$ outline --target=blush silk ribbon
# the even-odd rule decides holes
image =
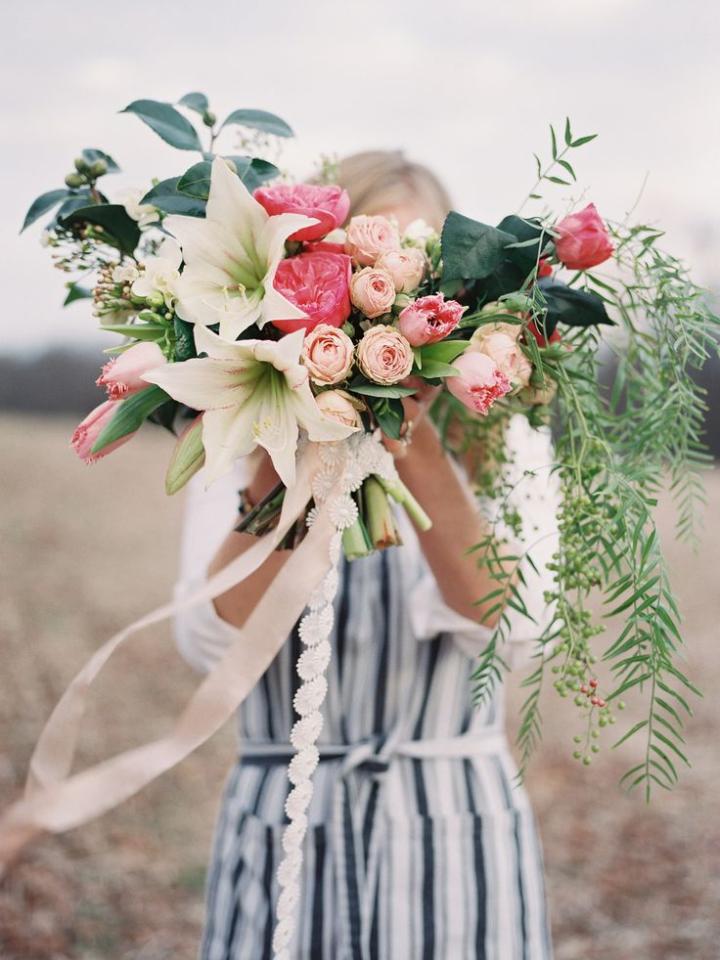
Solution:
[[[220,661],[196,688],[168,735],[124,752],[71,775],[77,743],[83,728],[86,702],[92,684],[114,652],[140,631],[198,603],[209,601],[245,580],[266,560],[304,510],[312,496],[312,478],[321,465],[316,444],[308,444],[300,454],[295,485],[287,490],[278,527],[263,537],[187,597],[162,606],[115,634],[92,656],[69,685],[48,720],[33,753],[24,797],[9,807],[0,818],[0,865],[9,863],[26,843],[45,832],[59,833],[82,824],[110,810],[184,759],[225,724],[268,668],[305,608],[308,599],[330,568],[329,545],[336,528],[329,517],[330,496],[319,508],[316,518],[300,545],[294,550]]]

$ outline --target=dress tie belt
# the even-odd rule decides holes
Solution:
[[[384,838],[388,818],[374,815],[383,804],[385,775],[394,759],[402,757],[420,760],[462,758],[501,753],[507,744],[500,727],[488,727],[481,730],[452,737],[400,740],[376,738],[351,744],[318,744],[320,762],[342,761],[332,799],[333,809],[331,825],[336,861],[335,881],[338,907],[339,931],[338,960],[367,960],[371,955],[372,923],[379,876],[380,854],[385,847]],[[296,753],[291,744],[275,742],[243,742],[241,763],[264,766],[287,765]],[[369,825],[366,811],[365,823],[361,824],[352,801],[350,775],[364,771],[371,775],[373,782],[368,803],[372,808]]]

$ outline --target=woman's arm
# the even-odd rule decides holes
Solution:
[[[275,550],[265,562],[249,577],[214,600],[214,606],[217,613],[224,621],[238,628],[242,627],[269,585],[274,579],[290,555],[289,550]],[[207,571],[210,576],[222,569],[231,561],[251,547],[257,538],[253,535],[231,531],[224,540],[213,558]],[[247,490],[251,503],[258,503],[279,481],[269,456],[263,452],[263,458],[257,471]]]
[[[424,414],[425,407],[407,401],[407,413],[413,423],[412,440],[400,455],[396,455],[396,465],[400,476],[431,516],[433,524],[429,531],[418,534],[420,544],[446,604],[460,615],[493,628],[500,617],[499,611],[483,619],[486,610],[498,601],[493,599],[486,606],[478,605],[476,601],[498,587],[498,582],[491,577],[487,568],[478,566],[478,554],[466,551],[486,537],[488,526],[480,512],[470,489],[461,479],[448,457],[432,424]]]

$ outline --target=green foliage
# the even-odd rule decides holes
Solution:
[[[118,409],[112,419],[102,431],[92,447],[92,453],[97,454],[114,442],[137,431],[146,419],[156,410],[171,399],[159,386],[152,385],[120,402]]]
[[[445,221],[442,232],[443,282],[460,279],[467,280],[482,279],[488,277],[497,270],[504,258],[504,250],[508,244],[516,242],[517,238],[511,234],[488,225],[480,223],[452,210]]]
[[[199,92],[190,92],[179,99],[178,104],[201,115],[205,114],[209,109],[209,104],[207,96],[203,93]]]
[[[259,158],[239,156],[225,158],[232,162],[238,175],[241,180],[251,192],[268,180],[276,178],[280,172],[274,164]],[[196,199],[207,200],[210,188],[212,163],[208,161],[201,161],[189,168],[178,181],[176,187],[178,192],[187,195]]]
[[[90,206],[83,206],[63,217],[62,226],[67,227],[91,225],[100,229],[109,243],[116,245],[123,253],[133,254],[140,239],[140,230],[137,222],[130,217],[123,206],[118,204],[98,204]]]
[[[381,396],[371,395],[366,392],[367,402],[381,430],[391,439],[400,439],[404,416],[403,408],[401,399],[396,399],[386,395]]]
[[[554,331],[558,323],[580,327],[600,324],[613,325],[614,321],[609,317],[603,298],[593,291],[574,288],[555,280],[541,279],[538,285],[545,299],[544,325],[548,336]]]
[[[397,384],[387,385],[377,384],[359,377],[349,383],[349,389],[354,393],[369,397],[395,399],[413,395],[417,391],[413,388],[405,387]]]
[[[237,125],[257,130],[270,135],[286,138],[295,136],[292,129],[285,121],[273,114],[262,110],[252,109],[236,109],[229,114],[221,125],[221,129],[229,125]]]
[[[172,105],[163,102],[145,99],[141,99],[132,102],[120,112],[130,113],[136,116],[146,124],[166,142],[180,150],[197,150],[202,152],[202,148],[197,132],[191,123],[177,110]]]
[[[177,214],[189,216],[204,217],[206,209],[206,201],[192,197],[185,193],[180,192],[178,188],[181,177],[174,177],[158,182],[142,197],[141,204],[150,203],[166,214]]]
[[[68,188],[60,188],[43,193],[35,199],[29,208],[26,214],[21,228],[21,232],[34,223],[47,212],[56,206],[63,200],[72,194]]]

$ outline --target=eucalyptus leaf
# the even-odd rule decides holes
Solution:
[[[191,122],[170,104],[158,101],[142,99],[132,102],[120,112],[132,113],[144,122],[166,142],[179,149],[202,151],[202,147],[197,133]]]
[[[293,137],[294,133],[292,129],[285,121],[273,114],[265,111],[253,109],[236,109],[229,114],[222,124],[221,129],[229,125],[239,125],[259,130],[266,133],[282,137]]]
[[[50,210],[71,194],[71,191],[65,188],[52,190],[42,194],[35,199],[26,213],[20,232],[22,232],[28,227],[38,220],[42,215]]]

